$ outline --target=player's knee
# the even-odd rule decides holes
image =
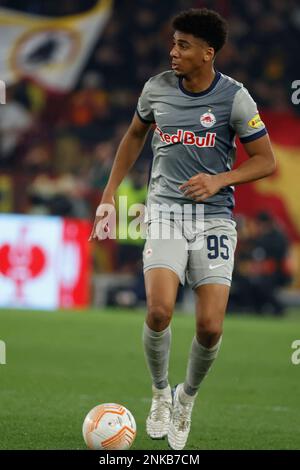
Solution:
[[[197,333],[197,338],[202,345],[206,347],[210,347],[218,341],[221,336],[223,331],[222,322],[214,320],[208,319],[206,320],[201,320],[197,322],[197,328],[196,335]]]
[[[172,316],[172,307],[165,304],[153,304],[148,306],[147,323],[149,327],[155,331],[161,331],[166,328],[169,324],[171,320]]]

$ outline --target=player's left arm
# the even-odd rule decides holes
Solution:
[[[262,137],[250,142],[243,144],[247,154],[248,154],[249,158],[238,166],[237,168],[227,173],[221,173],[217,176],[220,181],[222,187],[255,181],[270,175],[276,170],[276,163],[275,156],[273,152],[268,134],[267,134]]]
[[[235,169],[228,172],[224,172],[216,175],[211,175],[203,173],[199,173],[191,178],[180,187],[186,197],[190,197],[200,202],[214,195],[223,187],[254,181],[270,175],[275,171],[276,165],[275,158],[268,135],[267,134],[255,140],[244,144],[244,147],[249,157],[247,160],[242,163]]]
[[[275,158],[267,132],[266,128],[259,115],[256,104],[246,89],[242,86],[236,94],[233,101],[229,124],[239,137],[249,157],[246,161],[241,164],[234,170],[214,175],[205,174],[201,173],[194,176],[188,181],[183,184],[179,189],[183,190],[184,194],[200,202],[217,193],[223,187],[254,181],[270,175],[274,172],[276,167]]]

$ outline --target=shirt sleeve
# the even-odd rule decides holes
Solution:
[[[236,94],[233,102],[230,123],[231,126],[239,137],[241,142],[245,143],[253,141],[268,133],[267,132],[265,125],[261,119],[255,102],[247,91],[243,86]]]
[[[151,123],[155,122],[155,121],[154,117],[149,98],[149,81],[145,83],[145,84],[141,94],[139,98],[136,111],[138,115],[142,122],[147,123]]]

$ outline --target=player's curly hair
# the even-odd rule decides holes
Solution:
[[[227,40],[228,30],[228,26],[226,20],[217,13],[216,11],[205,8],[199,9],[191,9],[183,11],[173,18],[172,25],[175,30],[188,34],[190,34],[207,42],[210,47],[213,47],[216,53],[221,49]]]

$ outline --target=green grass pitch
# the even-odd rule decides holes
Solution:
[[[145,450],[156,449],[168,449],[166,441],[153,441],[145,435],[145,421],[150,405],[150,379],[145,366],[141,339],[144,311],[113,310],[74,312],[41,312],[0,310],[0,339],[6,342],[7,365],[0,365],[0,449],[84,449],[85,445],[81,433],[82,422],[88,411],[97,404],[111,402],[123,404],[131,410],[137,421],[137,437],[132,448]],[[292,350],[291,345],[295,339],[300,339],[300,311],[283,319],[229,316],[226,320],[223,342],[219,357],[202,386],[193,414],[192,427],[186,449],[299,449],[300,398],[300,365],[293,365],[291,361]],[[171,385],[183,381],[190,343],[194,333],[194,319],[192,315],[178,315],[174,316],[172,330],[173,334],[170,367]]]

